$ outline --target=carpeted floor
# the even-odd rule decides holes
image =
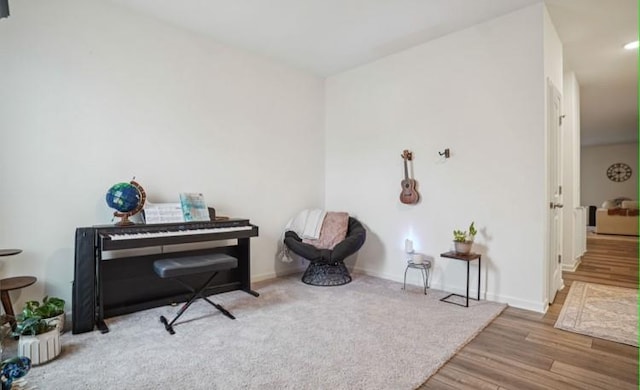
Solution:
[[[104,335],[96,331],[78,335],[66,333],[62,336],[63,352],[56,360],[32,369],[26,378],[29,385],[36,385],[39,390],[56,389],[161,389],[413,389],[421,384],[504,309],[505,305],[485,301],[474,302],[467,308],[437,301],[447,293],[431,289],[426,297],[417,286],[403,292],[401,284],[356,274],[352,283],[337,287],[314,287],[303,284],[297,275],[254,286],[261,295],[258,299],[239,291],[213,296],[213,300],[222,304],[238,318],[234,322],[203,302],[197,302],[183,316],[175,328],[177,334],[170,336],[158,320],[159,315],[172,316],[179,308],[167,306],[109,319],[110,332]]]
[[[638,346],[638,290],[626,288],[574,281],[568,294],[555,326],[556,328],[631,345]]]

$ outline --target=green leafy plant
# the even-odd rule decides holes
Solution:
[[[463,231],[461,230],[454,230],[453,233],[454,238],[453,242],[471,242],[473,241],[476,234],[477,234],[477,230],[475,229],[474,222],[472,222],[469,227],[468,230]]]
[[[55,328],[55,324],[51,324],[48,319],[55,317],[64,313],[65,300],[59,298],[46,296],[42,302],[34,301],[27,301],[21,313],[17,315],[17,324],[13,334],[14,336],[25,335],[36,335],[44,333]]]
[[[43,318],[37,316],[29,317],[24,318],[23,314],[19,315],[20,320],[17,324],[15,329],[12,333],[13,336],[32,335],[37,335],[45,333],[51,330],[55,329],[55,325],[49,323]]]
[[[30,301],[26,302],[23,310],[22,315],[28,317],[32,317],[37,316],[44,319],[55,317],[59,315],[64,313],[65,300],[55,297],[50,297],[46,296],[41,303],[37,301]]]

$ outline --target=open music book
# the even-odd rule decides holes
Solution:
[[[194,221],[210,221],[210,217],[208,209],[204,200],[204,197],[202,193],[180,193],[180,200],[183,214],[185,222]]]
[[[180,203],[156,203],[146,202],[144,208],[145,223],[151,224],[183,222],[198,221],[211,221],[209,210],[201,193],[180,193]]]
[[[144,208],[145,223],[150,224],[184,222],[184,217],[180,203],[156,203],[146,202]]]

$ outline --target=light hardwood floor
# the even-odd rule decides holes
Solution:
[[[546,314],[542,314],[514,308],[508,308],[418,389],[517,389],[638,389],[638,348],[553,328],[572,281],[582,281],[638,289],[638,240],[617,240],[599,236],[588,238],[587,246],[588,250],[575,273],[563,272],[565,287],[558,295]]]

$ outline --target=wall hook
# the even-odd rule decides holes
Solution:
[[[447,148],[442,152],[438,152],[438,153],[440,156],[444,156],[446,158],[450,158],[450,150],[451,149]]]

